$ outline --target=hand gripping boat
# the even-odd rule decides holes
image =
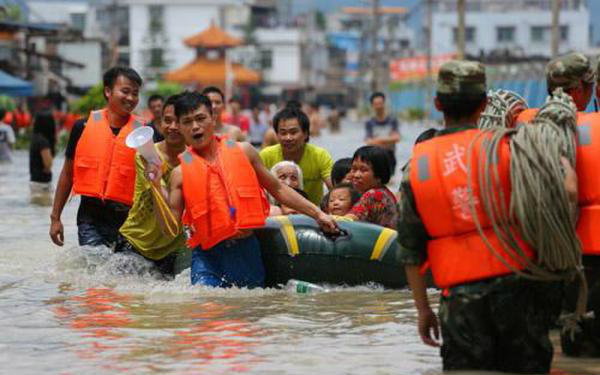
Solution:
[[[403,288],[407,283],[403,265],[399,261],[399,246],[397,242],[397,231],[369,223],[349,221],[337,218],[342,233],[336,237],[324,234],[314,220],[303,215],[269,217],[265,227],[256,231],[261,247],[266,273],[266,286],[274,286],[287,283],[289,279],[297,279],[315,283],[325,283],[349,285],[358,285],[373,282],[389,288]]]
[[[283,216],[269,217],[265,226],[255,231],[260,243],[266,274],[266,287],[275,287],[280,284],[286,284],[289,279],[297,279],[314,283],[324,283],[353,286],[373,282],[388,288],[401,288],[407,285],[403,264],[399,262],[399,246],[396,240],[397,231],[368,223],[348,221],[338,217],[338,224],[342,232],[338,236],[325,235],[314,220],[304,215]],[[189,259],[177,262],[178,264],[189,267],[191,251],[184,255]]]

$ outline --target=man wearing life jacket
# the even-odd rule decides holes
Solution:
[[[587,113],[579,112],[577,119],[577,151],[576,168],[578,180],[578,211],[577,232],[582,245],[583,255],[583,263],[589,290],[587,308],[593,315],[588,315],[579,322],[579,329],[574,337],[566,334],[561,334],[561,343],[563,352],[568,355],[575,356],[600,356],[600,230],[600,189],[600,182],[597,177],[598,155],[600,155],[600,112]],[[564,64],[554,75],[559,76],[563,82],[573,85],[583,80],[589,80],[589,76],[594,74],[592,67],[584,69],[580,66],[572,64]],[[596,99],[600,98],[600,89],[596,68]],[[570,311],[574,310],[575,301],[569,299],[566,308]]]
[[[425,264],[429,264],[435,282],[442,290],[439,313],[443,343],[441,350],[444,370],[500,371],[514,373],[548,373],[553,353],[548,333],[560,306],[560,295],[555,284],[535,282],[517,276],[487,248],[477,230],[472,216],[471,201],[488,239],[504,260],[517,269],[523,269],[504,252],[482,207],[482,199],[478,190],[474,188],[472,202],[469,193],[469,186],[478,186],[478,168],[473,167],[470,184],[468,173],[468,152],[478,156],[485,138],[475,138],[482,133],[477,128],[478,120],[487,103],[485,69],[479,62],[453,60],[442,65],[439,71],[435,104],[444,115],[445,128],[436,132],[433,137],[416,144],[411,159],[404,169],[401,187],[400,213],[397,227],[402,259],[417,308],[419,333],[423,342],[432,346],[439,346],[438,320],[428,301],[425,280],[421,272]],[[499,178],[505,196],[510,196],[510,150],[506,138],[500,145]],[[534,259],[536,251],[517,238],[527,256]]]
[[[593,93],[593,88],[595,73],[588,58],[581,53],[573,52],[556,58],[548,63],[545,70],[548,93],[550,96],[554,90],[560,87],[566,93],[571,96],[577,107],[578,111],[584,111],[587,107]],[[528,108],[519,114],[516,121],[517,126],[520,124],[532,122],[539,109],[537,108]]]
[[[179,226],[181,220],[191,229],[188,245],[192,250],[191,283],[217,287],[260,287],[264,285],[264,270],[258,241],[252,230],[264,225],[269,212],[269,205],[263,188],[283,204],[314,218],[326,232],[336,232],[337,228],[335,221],[316,206],[282,183],[265,168],[254,148],[247,142],[239,143],[214,134],[215,122],[210,101],[206,96],[196,93],[185,93],[175,104],[175,112],[181,132],[190,147],[180,155],[180,165],[172,171],[169,192],[160,186],[161,168],[149,163],[146,175],[162,193],[163,198],[168,202],[172,214],[158,215],[166,227]],[[155,198],[155,205],[161,204]]]
[[[138,103],[142,79],[133,69],[126,67],[113,67],[103,75],[104,94],[107,104],[105,108],[91,112],[86,122],[79,122],[74,126],[69,139],[65,155],[65,160],[57,186],[51,216],[50,237],[55,244],[60,246],[64,245],[64,233],[61,215],[65,204],[71,192],[82,195],[77,215],[79,245],[99,245],[114,246],[119,238],[119,229],[127,217],[129,209],[132,203],[135,179],[135,150],[127,147],[124,142],[128,134],[136,128],[143,125],[132,113]]]

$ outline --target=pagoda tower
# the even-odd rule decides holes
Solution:
[[[240,64],[227,62],[227,49],[242,45],[242,40],[232,36],[214,24],[214,20],[208,28],[199,33],[184,39],[185,46],[196,49],[196,59],[178,69],[168,72],[163,76],[167,80],[199,87],[211,85],[215,86],[224,87],[228,86],[228,69],[229,73],[230,84],[234,84],[237,86],[245,86],[259,83],[260,79],[259,73]]]

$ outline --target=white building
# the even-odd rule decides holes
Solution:
[[[179,67],[192,61],[195,57],[195,51],[185,46],[183,40],[209,27],[212,21],[224,29],[228,30],[246,23],[249,11],[242,0],[145,0],[124,0],[129,10],[129,54],[131,67],[137,70],[146,76],[152,74],[160,74]]]
[[[465,48],[467,54],[476,55],[508,50],[511,54],[519,56],[551,56],[551,9],[549,0],[468,0],[465,18]],[[590,16],[584,0],[563,0],[560,15],[560,34],[559,53],[565,53],[573,50],[584,51],[589,48]],[[434,55],[456,52],[456,33],[457,25],[456,0],[437,0],[434,9],[432,30]]]
[[[27,8],[24,12],[32,24],[45,23],[61,25],[70,30],[79,32],[66,34],[62,32],[55,36],[49,37],[40,36],[30,39],[30,45],[35,45],[35,52],[51,56],[55,55],[66,61],[81,64],[77,66],[67,63],[57,64],[40,59],[36,69],[44,73],[35,76],[37,94],[46,92],[52,84],[63,89],[69,86],[81,88],[88,88],[101,81],[103,66],[103,41],[101,37],[106,36],[100,30],[96,15],[101,2],[95,3],[88,1],[62,0],[25,0]]]

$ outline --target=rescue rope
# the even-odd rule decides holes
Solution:
[[[518,115],[524,110],[528,108],[528,106],[524,98],[523,98],[516,93],[508,90],[498,89],[500,90],[489,90],[487,94],[488,102],[480,117],[478,125],[480,129],[496,128],[497,127],[512,128],[516,121]]]
[[[583,316],[587,299],[587,289],[582,270],[581,245],[575,231],[576,225],[576,207],[570,201],[564,185],[565,173],[561,157],[566,157],[574,167],[576,154],[576,108],[570,97],[558,89],[546,101],[534,119],[532,124],[514,129],[486,127],[469,146],[467,166],[469,199],[471,214],[478,231],[486,246],[508,269],[525,278],[540,281],[571,281],[579,277],[581,285],[575,317]],[[476,202],[473,194],[472,177],[475,166],[477,170],[481,205],[491,224],[492,229],[500,241],[504,255],[521,266],[522,270],[510,264],[490,242],[486,236],[476,210]],[[511,156],[510,167],[511,189],[510,197],[504,196],[498,168],[499,150],[508,137]],[[498,108],[510,108],[510,106],[491,106],[487,120],[483,121],[484,125],[508,123],[500,119],[512,117],[507,114],[503,116]],[[517,240],[518,235],[536,251],[537,257],[532,262]],[[472,155],[474,143],[483,142],[478,155]],[[493,99],[492,103],[500,103],[501,99]]]

